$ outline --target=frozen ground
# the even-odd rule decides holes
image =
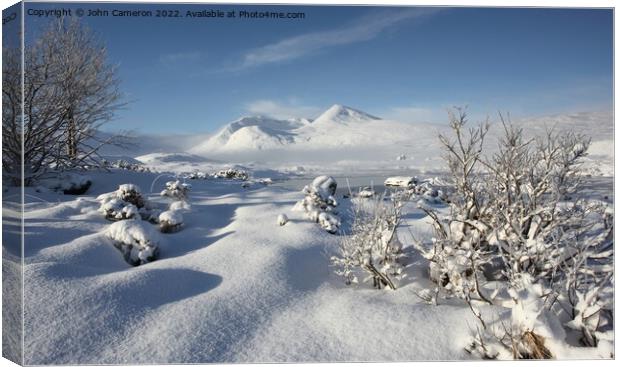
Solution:
[[[121,183],[134,182],[147,190],[157,175],[152,173],[115,172],[92,175],[95,183],[87,195],[79,197],[29,191],[30,203],[26,205],[25,291],[26,309],[26,362],[33,364],[212,362],[447,360],[471,358],[463,349],[474,323],[468,309],[457,301],[448,301],[436,307],[421,303],[414,293],[427,286],[426,265],[409,247],[407,277],[394,292],[373,290],[369,286],[347,287],[329,268],[328,254],[333,252],[338,237],[327,233],[290,209],[301,196],[300,192],[278,187],[242,188],[238,182],[202,180],[192,180],[191,211],[185,215],[185,228],[178,233],[162,235],[161,259],[138,267],[130,267],[105,236],[103,231],[110,225],[97,210],[100,204],[94,200],[99,193],[113,191]],[[401,236],[407,236],[410,228],[416,234],[429,233],[423,215],[411,205]],[[579,350],[564,352],[563,357],[597,356],[596,350]],[[281,228],[275,221],[282,212],[291,219]],[[150,198],[160,202],[157,185]]]
[[[475,321],[466,305],[456,300],[447,300],[435,307],[422,302],[415,293],[430,285],[427,273],[428,264],[409,246],[405,246],[407,276],[396,291],[374,290],[368,285],[346,286],[329,266],[329,256],[334,252],[339,237],[329,234],[291,208],[303,195],[299,190],[315,176],[326,173],[335,175],[342,194],[348,177],[353,189],[374,183],[379,191],[385,177],[401,173],[429,177],[443,175],[434,131],[425,131],[409,146],[385,146],[366,156],[337,157],[338,149],[326,148],[304,160],[294,158],[270,162],[267,154],[250,161],[241,154],[233,159],[224,154],[208,156],[202,148],[186,153],[142,153],[131,157],[158,172],[138,172],[123,170],[89,173],[93,184],[85,195],[71,196],[34,188],[26,188],[25,225],[25,354],[27,364],[149,363],[457,360],[473,358],[464,351]],[[272,178],[276,184],[267,186],[256,183],[244,189],[239,181],[215,179],[187,180],[192,186],[189,202],[192,209],[184,214],[184,227],[180,232],[162,235],[160,260],[135,267],[129,266],[105,234],[110,224],[99,211],[98,195],[116,190],[121,183],[137,183],[152,201],[163,208],[169,201],[158,194],[173,175],[195,171],[212,172],[231,167],[246,169],[255,178]],[[602,133],[592,145],[588,196],[612,202],[613,141]],[[431,236],[428,218],[410,202],[405,209],[405,222],[398,235],[405,244],[409,235]],[[608,358],[609,342],[597,349],[554,345],[559,358]],[[16,208],[5,202],[3,217],[6,244],[14,243],[19,229]],[[378,122],[371,116],[332,110],[328,117],[343,125],[350,116],[370,126]],[[20,249],[4,245],[4,276],[10,276]],[[284,212],[290,221],[279,227],[277,217]],[[292,129],[308,128],[309,121],[298,121]],[[343,199],[340,209],[344,214],[351,201]],[[368,128],[361,138],[369,138],[376,127]],[[291,140],[278,140],[292,145],[299,135],[290,135]],[[14,189],[6,190],[4,198],[18,194]],[[489,312],[506,312],[499,307]],[[401,153],[407,158],[395,160]]]
[[[99,204],[93,199],[100,193],[112,191],[121,183],[130,181],[149,188],[155,174],[95,174],[95,183],[88,195],[77,198],[62,195],[31,193],[50,202],[32,202],[26,206],[26,362],[36,364],[59,363],[132,363],[257,361],[400,360],[468,358],[457,343],[444,344],[445,335],[461,338],[467,333],[468,310],[446,304],[437,308],[418,303],[411,291],[420,279],[414,279],[399,291],[386,294],[368,289],[347,288],[329,269],[327,254],[337,239],[290,210],[301,194],[278,188],[242,189],[238,183],[193,181],[191,212],[185,215],[185,230],[164,236],[160,260],[137,267],[129,266],[102,233],[109,224],[96,210]],[[275,218],[285,212],[291,220],[285,227],[279,227]],[[387,337],[378,342],[372,335],[378,330],[387,331]],[[425,335],[424,339],[412,344],[409,340],[416,335]]]

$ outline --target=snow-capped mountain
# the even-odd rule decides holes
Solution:
[[[337,104],[332,106],[313,121],[314,124],[333,123],[339,123],[346,124],[352,122],[360,122],[376,120],[381,120],[379,118],[358,110],[352,108]]]
[[[212,137],[191,151],[199,152],[214,151],[257,150],[264,150],[276,148],[293,142],[294,131],[310,123],[307,119],[299,119],[279,120],[262,116],[256,116],[252,117],[244,117],[227,125],[218,132]]]
[[[452,136],[447,124],[404,123],[380,118],[350,107],[335,104],[314,119],[290,119],[282,120],[261,116],[245,117],[228,124],[215,134],[192,148],[188,152],[206,157],[225,160],[230,159],[241,162],[256,161],[274,162],[285,161],[299,161],[328,162],[337,158],[342,164],[361,161],[376,162],[382,166],[398,157],[405,156],[407,165],[434,167],[442,164],[443,149],[437,136],[442,133]],[[526,136],[543,135],[546,129],[553,128],[557,131],[570,131],[582,133],[592,138],[593,143],[591,151],[598,161],[613,162],[613,118],[610,112],[585,112],[578,113],[525,118],[514,121],[515,125],[523,127]],[[496,143],[503,133],[502,125],[495,121],[486,140],[486,151],[491,154],[496,148]]]
[[[314,120],[304,119],[295,119],[279,120],[262,116],[250,117],[244,117],[225,126],[208,140],[192,149],[192,153],[200,154],[209,153],[229,153],[246,151],[259,151],[276,150],[281,148],[311,150],[329,148],[343,148],[343,147],[392,144],[396,141],[402,141],[415,130],[415,126],[381,119],[356,109],[337,104],[332,106]]]

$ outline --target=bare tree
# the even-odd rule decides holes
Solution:
[[[21,161],[20,152],[23,138],[24,181],[28,185],[46,172],[59,171],[97,162],[97,152],[103,145],[117,142],[119,136],[101,138],[97,133],[101,125],[112,119],[116,111],[123,106],[115,67],[108,62],[106,49],[90,30],[77,21],[61,18],[51,23],[41,36],[24,48],[24,116],[21,115],[21,67],[19,50],[3,50],[4,61],[3,106],[3,131],[4,155],[3,163],[6,172],[15,177],[16,163]]]

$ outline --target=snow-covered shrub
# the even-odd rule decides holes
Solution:
[[[109,227],[106,233],[109,238],[113,241],[115,247],[119,249],[128,263],[135,266],[147,263],[156,260],[159,254],[159,236],[152,226],[140,220],[127,220],[114,223]]]
[[[321,227],[329,233],[334,234],[338,231],[341,224],[340,219],[332,213],[326,212],[320,212],[318,218],[318,222]]]
[[[523,273],[518,276],[520,284],[515,284],[507,290],[511,298],[510,311],[504,316],[507,320],[496,318],[494,325],[489,318],[484,318],[480,310],[470,299],[468,302],[470,309],[477,319],[478,326],[471,342],[465,349],[470,353],[476,354],[485,359],[506,358],[519,359],[549,359],[554,357],[553,348],[558,342],[563,342],[566,337],[565,332],[555,314],[550,311],[545,301],[551,291],[534,282],[534,278],[529,273]]]
[[[208,174],[204,172],[199,171],[195,171],[190,173],[186,176],[186,178],[191,179],[206,179],[208,178]]]
[[[529,274],[520,274],[521,285],[517,288],[510,288],[510,295],[514,302],[511,311],[511,325],[510,332],[512,351],[515,359],[549,359],[553,357],[552,353],[545,344],[546,339],[555,339],[562,340],[565,336],[561,328],[554,328],[553,321],[554,316],[550,314],[544,304],[545,291],[541,285],[534,283],[534,278]]]
[[[442,203],[447,201],[448,197],[445,185],[441,185],[437,184],[438,179],[428,179],[421,182],[417,182],[417,183],[409,187],[409,193],[413,198],[418,197],[429,203]]]
[[[574,300],[573,309],[574,317],[568,322],[565,325],[569,328],[578,332],[582,335],[580,341],[584,346],[597,347],[603,333],[599,330],[604,326],[612,327],[612,320],[609,316],[613,309],[613,294],[600,295],[604,291],[600,285],[588,291],[575,291],[573,296],[577,299]]]
[[[430,263],[430,277],[450,295],[455,295],[464,299],[475,297],[490,302],[482,293],[483,269],[492,256],[487,238],[493,229],[488,223],[492,214],[485,188],[486,183],[480,175],[480,167],[484,138],[489,128],[488,124],[463,132],[467,117],[463,111],[458,110],[458,115],[450,112],[450,124],[457,138],[453,140],[441,135],[440,139],[448,153],[446,157],[454,191],[450,201],[451,215],[445,218],[441,217],[433,208],[421,204],[420,208],[427,214],[432,221],[436,236],[428,244],[415,240],[414,245]]]
[[[169,210],[162,212],[159,216],[159,228],[162,233],[171,233],[179,231],[183,225],[183,216],[180,210]]]
[[[139,172],[153,172],[149,167],[147,167],[140,163],[131,163],[126,160],[119,160],[112,162],[105,160],[102,160],[102,165],[107,168],[114,168]]]
[[[106,200],[101,203],[100,211],[104,213],[107,219],[114,220],[132,219],[138,214],[138,210],[136,206],[130,203],[127,203],[117,198],[111,198],[110,200]]]
[[[318,176],[310,185],[306,185],[302,191],[306,196],[296,204],[293,210],[300,211],[304,211],[309,219],[320,224],[320,226],[330,233],[336,233],[340,226],[340,221],[336,215],[337,214],[336,207],[338,204],[334,196],[337,188],[337,182],[332,176]]]
[[[165,184],[165,188],[160,194],[161,196],[183,201],[187,199],[188,194],[191,188],[191,185],[182,182],[178,180],[174,181],[170,181]]]
[[[484,138],[488,129],[488,124],[465,131],[465,113],[459,110],[459,115],[451,114],[451,124],[455,139],[440,136],[447,153],[446,158],[454,187],[448,198],[450,213],[444,217],[433,208],[421,206],[433,223],[436,237],[427,243],[416,241],[415,245],[430,262],[430,275],[446,292],[464,299],[481,326],[468,350],[475,351],[488,358],[494,355],[489,340],[495,338],[499,345],[509,348],[514,358],[551,358],[552,354],[551,342],[562,342],[567,331],[578,330],[583,346],[594,346],[612,328],[613,312],[613,226],[606,218],[613,215],[602,203],[579,198],[578,190],[581,179],[580,163],[589,145],[589,140],[574,133],[559,134],[549,131],[546,136],[528,140],[524,138],[523,131],[504,122],[504,135],[499,142],[499,150],[489,159],[482,155]],[[514,304],[511,308],[511,323],[502,337],[490,331],[475,303],[480,301],[492,304],[493,298],[483,293],[485,268],[499,259],[504,280],[496,284],[510,292]],[[568,329],[557,327],[564,324]]]
[[[374,287],[380,289],[386,287],[392,290],[396,289],[395,281],[403,276],[403,266],[399,261],[402,256],[402,245],[399,240],[396,232],[401,219],[402,201],[392,200],[387,205],[384,198],[380,197],[372,200],[355,203],[352,214],[353,218],[352,231],[350,235],[344,236],[340,242],[339,253],[331,257],[331,262],[337,268],[336,273],[344,278],[346,284],[359,283],[359,276],[364,281],[372,281]]]
[[[157,221],[152,219],[153,210],[148,200],[142,196],[140,189],[137,185],[131,184],[124,184],[119,186],[118,190],[113,192],[100,195],[97,199],[101,203],[100,210],[105,216],[106,219],[115,221],[120,220],[137,218],[138,214],[142,219],[152,221]]]
[[[277,218],[277,221],[278,225],[283,226],[289,221],[288,217],[284,214],[279,214]]]
[[[566,326],[580,334],[580,342],[585,346],[597,347],[601,339],[606,339],[605,334],[613,329],[613,315],[614,283],[613,260],[614,255],[613,242],[613,227],[607,227],[595,238],[590,240],[588,248],[578,248],[578,252],[562,265],[560,273],[564,275],[561,282],[556,283],[556,302],[561,305],[560,310],[566,312],[568,320]]]
[[[60,184],[60,188],[64,194],[71,195],[81,195],[85,193],[91,187],[92,181],[90,177],[83,175],[72,173],[62,173],[59,178]]]
[[[67,195],[82,195],[90,188],[92,181],[90,177],[88,176],[72,172],[63,172],[51,177],[46,177],[42,176],[38,181],[41,187],[51,190],[62,192]]]
[[[234,169],[230,168],[232,169],[221,170],[213,175],[216,178],[222,178],[229,179],[245,181],[250,177],[246,171],[238,169]]]
[[[123,184],[118,187],[117,193],[117,197],[123,201],[130,203],[134,205],[138,208],[141,208],[145,206],[145,200],[142,195],[140,189],[137,185],[133,184]]]

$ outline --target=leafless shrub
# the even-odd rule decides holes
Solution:
[[[399,261],[402,256],[402,245],[399,240],[396,232],[401,220],[401,213],[403,202],[400,197],[393,197],[387,204],[384,196],[371,199],[359,199],[352,209],[353,224],[350,236],[344,236],[340,242],[339,254],[331,258],[332,262],[337,268],[336,273],[344,278],[346,284],[358,283],[361,276],[363,281],[372,281],[374,287],[378,289],[385,288],[396,290],[396,279],[404,277],[403,266]]]

